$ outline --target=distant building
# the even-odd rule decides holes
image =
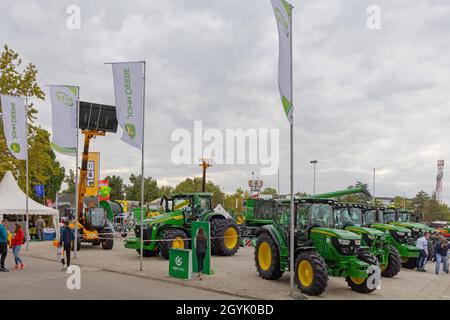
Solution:
[[[394,203],[394,199],[396,198],[392,197],[375,197],[375,199],[383,204],[383,206],[389,206],[393,204]]]

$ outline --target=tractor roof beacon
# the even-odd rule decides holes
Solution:
[[[192,221],[206,221],[210,222],[211,238],[211,253],[224,256],[230,256],[235,254],[239,248],[240,236],[240,231],[239,227],[229,215],[215,212],[212,208],[212,193],[203,192],[205,193],[182,193],[174,194],[171,199],[165,199],[165,212],[145,219],[143,227],[144,256],[156,256],[159,252],[165,259],[169,259],[169,254],[170,248],[190,248],[191,244],[190,233]],[[140,252],[140,238],[135,238],[125,239],[125,247]],[[135,224],[135,234],[140,235],[140,224]]]

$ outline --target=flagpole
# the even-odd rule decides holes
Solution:
[[[26,251],[29,251],[29,243],[30,239],[29,232],[29,210],[28,205],[29,189],[28,184],[29,186],[29,174],[28,161],[29,157],[28,152],[28,119],[27,115],[28,109],[28,100],[26,97],[25,102],[25,113],[26,133],[27,148],[26,169],[26,240],[27,238],[26,245]]]
[[[143,238],[143,227],[144,205],[144,148],[145,126],[145,93],[146,71],[146,61],[143,61],[143,93],[142,102],[143,100],[142,111],[142,131],[141,154],[141,178],[142,176],[141,185],[141,203],[140,226],[140,271],[143,271],[143,247],[144,243]]]
[[[76,164],[75,187],[75,225],[74,254],[74,258],[77,258],[78,242],[78,207],[79,189],[78,187],[79,183],[78,179],[79,177],[78,173],[79,159],[79,105],[80,89],[81,88],[77,87],[77,98],[76,109],[77,107],[76,114]]]
[[[292,32],[292,12],[293,6],[289,5],[291,10],[290,19],[290,46],[291,64],[290,68],[291,78],[290,76],[291,84],[291,105],[292,111],[290,125],[290,179],[291,177],[290,186],[290,214],[291,218],[290,239],[290,286],[291,296],[295,295],[294,294],[294,262],[295,252],[294,247],[295,243],[294,239],[295,235],[295,226],[294,193],[294,144],[293,123],[294,119],[293,114],[293,107],[294,103],[293,96],[293,63]]]

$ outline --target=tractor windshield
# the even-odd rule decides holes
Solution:
[[[371,209],[366,211],[365,210],[363,217],[363,224],[368,226],[378,222],[377,219],[377,210],[375,209]]]
[[[354,225],[355,226],[361,226],[362,224],[362,211],[360,208],[352,207],[345,207],[341,208],[336,208],[334,212],[335,213],[335,217],[337,224],[337,228],[342,229],[348,226]]]
[[[399,222],[412,222],[412,220],[411,213],[409,212],[402,212],[399,217]]]
[[[396,222],[394,221],[396,221],[395,216],[396,216],[396,212],[394,211],[385,211],[384,214],[384,223]]]
[[[310,221],[311,226],[325,227],[329,228],[333,228],[334,226],[334,222],[332,206],[328,204],[322,203],[315,203],[310,205],[308,209],[309,213]]]

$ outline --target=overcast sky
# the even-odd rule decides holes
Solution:
[[[9,1],[1,0],[0,41],[20,53],[25,62],[33,62],[39,70],[38,81],[47,94],[47,101],[37,101],[38,123],[51,131],[51,112],[47,84],[71,84],[81,86],[81,100],[115,104],[111,68],[103,62],[138,60],[147,60],[147,82],[145,174],[154,177],[159,183],[174,185],[188,177],[201,176],[198,165],[174,166],[169,156],[175,144],[169,139],[176,128],[192,130],[194,120],[202,120],[204,128],[280,129],[280,181],[282,194],[289,191],[289,126],[279,101],[277,81],[278,37],[270,0],[262,0],[82,1],[49,0],[33,1]],[[376,195],[383,196],[405,195],[412,198],[419,189],[431,192],[435,187],[437,159],[448,159],[450,130],[448,113],[450,109],[450,2],[446,0],[409,1],[405,0],[290,0],[295,8],[293,12],[295,136],[295,190],[312,192],[312,159],[318,159],[317,193],[344,188],[358,180],[371,184],[373,168],[377,168]],[[120,140],[121,132],[94,140],[91,151],[101,151],[101,175],[116,174],[123,176],[140,172],[140,152]],[[258,166],[238,165],[216,165],[208,171],[209,178],[229,192],[246,185],[252,171],[259,172]],[[81,30],[68,30],[66,8],[73,3],[81,8]],[[366,25],[368,6],[373,4],[381,7],[381,30],[369,30]],[[444,201],[450,201],[450,176],[444,168]],[[75,167],[74,158],[58,155],[58,159],[67,169]],[[265,186],[278,187],[275,175],[263,177]]]

